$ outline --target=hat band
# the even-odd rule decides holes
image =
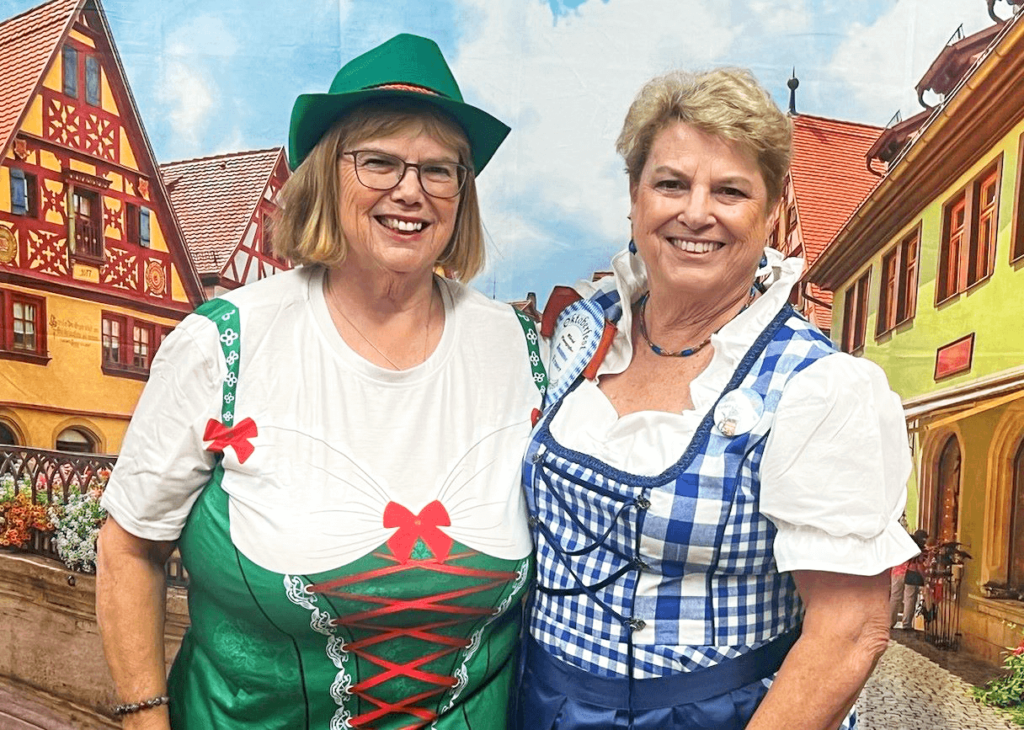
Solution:
[[[427,87],[405,83],[386,83],[368,87],[366,89],[383,90],[394,90],[415,92],[435,96],[447,96]]]

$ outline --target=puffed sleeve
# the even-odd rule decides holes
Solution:
[[[840,353],[819,360],[792,378],[784,390],[762,459],[760,509],[779,528],[773,548],[779,571],[814,570],[873,576],[914,556],[919,550],[899,522],[906,503],[906,483],[912,467],[901,400],[890,390],[884,372],[872,362]]]
[[[148,382],[136,407],[119,455],[100,503],[125,530],[139,537],[159,541],[177,540],[194,502],[209,478],[214,465],[214,454],[205,450],[202,437],[209,418],[219,419],[222,384],[226,371],[217,341],[215,325],[202,317],[192,316],[181,323],[162,343],[152,363]]]

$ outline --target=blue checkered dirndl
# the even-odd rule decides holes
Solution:
[[[679,460],[659,475],[645,476],[622,472],[591,456],[564,447],[553,438],[549,427],[563,400],[551,404],[533,434],[524,465],[524,483],[537,553],[537,577],[530,612],[515,726],[525,730],[698,730],[742,730],[754,713],[799,631],[803,609],[790,574],[777,571],[773,553],[775,526],[759,512],[759,464],[785,383],[812,363],[835,352],[829,340],[786,305],[752,344],[715,406],[733,392],[764,407],[759,421],[743,433],[724,433],[715,422],[715,407],[708,412]],[[843,727],[856,727],[853,712]]]

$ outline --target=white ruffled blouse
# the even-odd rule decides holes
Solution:
[[[841,352],[818,360],[792,378],[783,393],[761,463],[760,511],[778,527],[774,550],[779,571],[814,570],[872,576],[909,559],[919,551],[898,520],[904,511],[911,460],[901,401],[889,388],[885,373],[874,363]],[[777,250],[764,249],[773,282],[765,293],[712,337],[713,357],[709,365],[691,384],[692,409],[679,413],[646,410],[621,417],[596,384],[602,375],[624,372],[632,358],[631,309],[625,306],[614,341],[594,381],[586,381],[569,394],[551,424],[551,433],[561,445],[593,456],[621,470],[642,475],[657,475],[679,459],[703,418],[712,407],[751,344],[785,304],[804,266],[801,259],[784,259]],[[625,250],[611,259],[616,284],[623,302],[633,302],[648,288],[643,260]],[[601,283],[582,282],[575,287],[584,297],[592,294]]]

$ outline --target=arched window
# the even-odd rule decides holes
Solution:
[[[0,445],[17,445],[17,438],[12,428],[2,421],[0,421]]]
[[[1023,438],[1013,460],[1013,498],[1011,504],[1010,546],[1009,555],[1009,585],[1014,588],[1024,589],[1024,440]]]
[[[69,428],[64,430],[58,435],[55,448],[59,451],[77,453],[95,453],[97,442],[96,438],[86,430],[81,428]]]
[[[936,498],[932,529],[932,533],[940,543],[953,541],[957,539],[960,483],[961,459],[960,447],[955,435],[951,435],[943,447],[939,458],[936,482]]]

